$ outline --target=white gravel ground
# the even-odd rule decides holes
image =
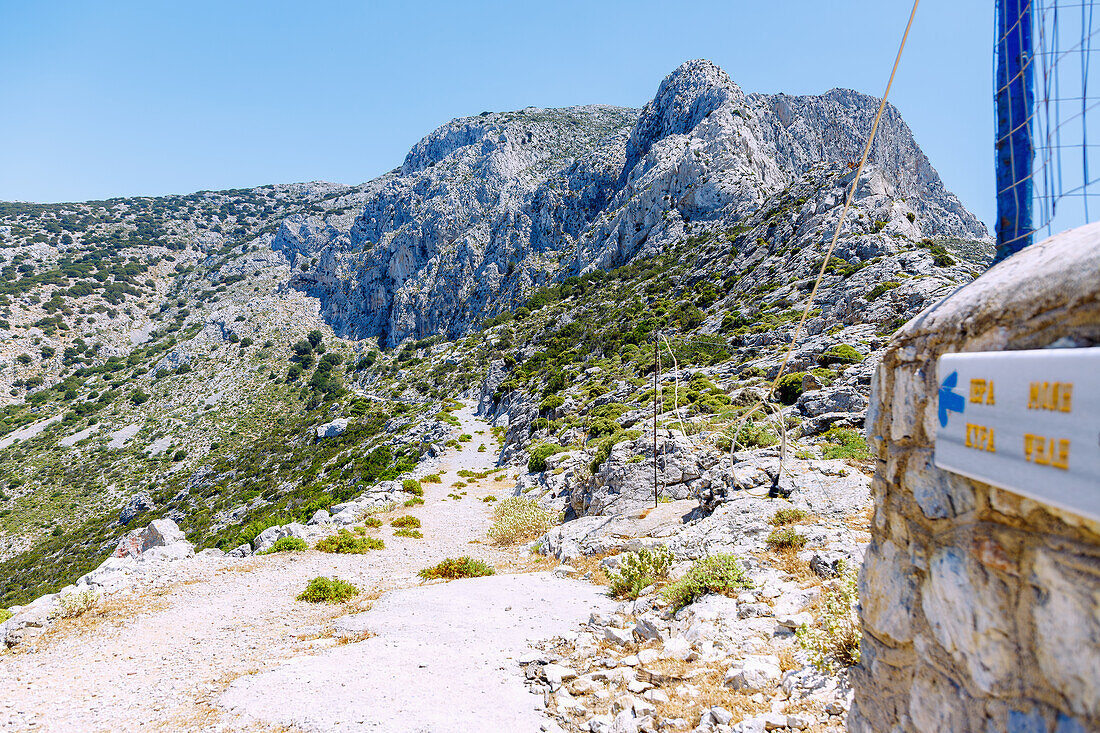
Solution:
[[[131,597],[113,600],[108,610],[87,614],[76,622],[58,622],[39,638],[0,655],[0,731],[262,730],[285,723],[313,730],[345,730],[355,726],[392,730],[537,730],[536,697],[523,691],[518,668],[507,656],[519,654],[524,643],[552,636],[571,623],[583,621],[598,598],[596,588],[535,573],[420,587],[416,572],[449,556],[472,555],[506,571],[527,560],[519,550],[495,548],[485,543],[492,505],[479,500],[490,493],[504,498],[513,483],[485,479],[460,490],[468,493],[461,501],[447,497],[460,469],[491,469],[495,454],[489,428],[466,408],[456,412],[464,431],[475,436],[433,470],[442,474],[443,484],[424,484],[426,505],[396,511],[420,517],[424,539],[395,538],[389,525],[370,532],[385,539],[386,549],[363,555],[335,555],[311,551],[244,559],[201,557],[165,565],[165,576],[134,588]],[[355,608],[314,605],[294,600],[310,578],[320,575],[341,577],[364,589],[366,598],[384,590],[411,588],[380,600],[367,616],[354,616],[354,623],[374,624],[377,638],[334,648],[332,622]],[[316,678],[317,700],[308,705],[294,679]],[[229,687],[225,702],[238,708],[227,713],[218,698]],[[297,700],[289,712],[277,704]]]

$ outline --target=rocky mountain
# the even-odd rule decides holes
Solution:
[[[530,289],[569,274],[618,267],[637,255],[653,254],[693,234],[741,226],[767,202],[791,187],[816,166],[852,166],[859,158],[879,101],[848,90],[834,90],[820,97],[744,94],[721,69],[706,61],[687,62],[662,81],[655,98],[640,111],[595,106],[550,110],[535,108],[455,120],[427,136],[412,149],[400,168],[368,184],[364,209],[348,229],[316,216],[290,216],[271,245],[288,257],[296,271],[292,285],[320,298],[324,315],[342,336],[379,339],[385,346],[428,336],[459,337],[481,319],[517,305]],[[944,187],[895,108],[886,111],[871,157],[872,171],[864,197],[880,196],[899,204],[896,211],[868,199],[887,235],[983,239],[986,230]]]
[[[493,113],[451,121],[416,144],[400,167],[359,187],[320,183],[71,204],[0,204],[0,384],[7,404],[0,415],[0,605],[25,601],[94,569],[129,528],[170,517],[197,547],[249,547],[266,530],[308,520],[319,511],[399,490],[390,482],[453,441],[452,398],[476,399],[501,434],[500,464],[518,470],[513,488],[575,518],[600,517],[641,505],[652,488],[643,475],[656,458],[639,437],[652,402],[653,336],[661,338],[660,457],[669,498],[694,501],[708,515],[743,490],[782,482],[770,454],[741,456],[756,468],[737,479],[730,447],[769,451],[786,428],[804,474],[826,476],[811,460],[851,452],[876,355],[899,324],[976,274],[991,252],[985,229],[944,187],[897,112],[889,106],[836,251],[792,361],[778,416],[751,415],[749,443],[731,429],[774,377],[839,215],[878,100],[841,89],[816,97],[744,94],[723,71],[703,60],[675,69],[641,111],[600,106]],[[546,547],[586,546],[584,537],[567,532]]]

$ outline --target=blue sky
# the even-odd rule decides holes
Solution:
[[[153,195],[308,180],[360,183],[396,166],[419,138],[450,118],[488,111],[594,103],[640,106],[652,97],[662,77],[688,58],[711,58],[748,92],[818,93],[841,86],[880,96],[910,8],[906,0],[774,0],[770,2],[551,2],[296,2],[236,0],[0,2],[0,200],[65,201],[128,195]],[[944,181],[979,218],[991,223],[993,210],[991,52],[993,1],[924,0],[891,96]]]

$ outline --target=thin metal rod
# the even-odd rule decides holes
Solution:
[[[657,426],[658,404],[658,385],[659,355],[658,338],[656,330],[653,338],[654,348],[654,381],[653,416],[653,473],[654,509],[658,504],[658,477],[657,454]]]

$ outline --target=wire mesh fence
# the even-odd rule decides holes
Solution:
[[[999,237],[999,245],[1013,252],[1028,242],[1092,221],[1100,214],[1100,100],[1100,49],[1094,49],[1100,34],[1100,20],[1095,12],[1095,2],[1062,2],[1058,0],[1016,0],[998,3],[995,56],[995,93],[998,98],[997,152],[999,157],[998,196],[998,231],[1010,233]],[[1027,147],[1013,146],[1013,137],[1026,136]],[[1027,159],[1020,160],[1020,149],[1031,150]],[[1014,219],[1006,222],[1005,211]]]

